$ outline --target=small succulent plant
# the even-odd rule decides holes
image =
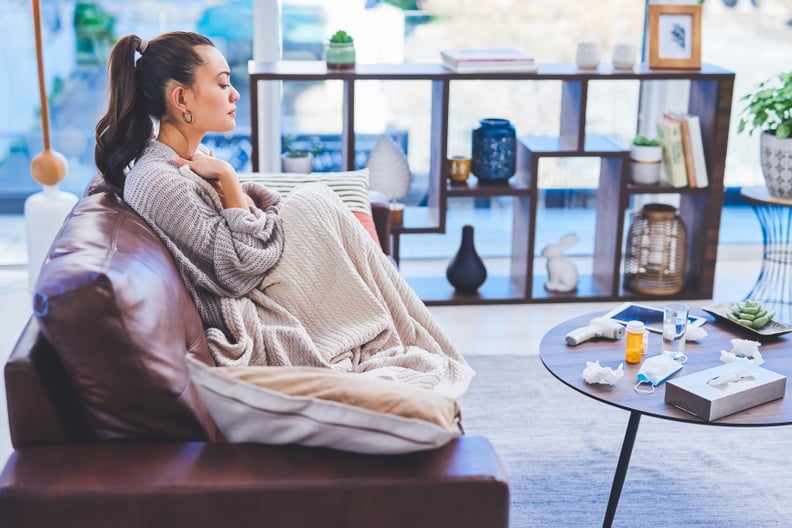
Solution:
[[[651,139],[643,135],[640,135],[635,137],[633,141],[633,145],[640,146],[662,146],[662,143],[657,139]]]
[[[353,42],[353,37],[343,30],[338,30],[330,37],[329,42],[334,43],[349,43]]]

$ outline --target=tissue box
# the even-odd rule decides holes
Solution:
[[[666,402],[707,421],[711,421],[775,399],[784,397],[786,385],[786,376],[746,362],[733,362],[666,381],[665,396]],[[735,370],[742,372],[750,372],[752,376],[715,386],[708,385],[709,380]]]

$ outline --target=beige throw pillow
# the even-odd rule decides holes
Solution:
[[[229,442],[250,442],[270,444],[297,444],[328,447],[340,450],[372,454],[398,454],[437,448],[460,435],[460,411],[456,401],[431,391],[362,374],[347,373],[312,367],[209,367],[188,356],[187,363],[191,377],[216,424]]]

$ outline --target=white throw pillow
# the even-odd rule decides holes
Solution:
[[[313,182],[323,182],[336,192],[341,199],[352,211],[369,215],[372,214],[369,198],[369,169],[360,170],[342,172],[305,174],[299,173],[242,173],[238,175],[240,181],[245,182],[250,181],[262,184],[268,188],[276,190],[281,193],[284,197],[298,184]]]
[[[295,444],[326,447],[365,454],[400,454],[437,448],[460,436],[459,407],[455,400],[431,391],[363,374],[347,373],[317,367],[209,367],[187,355],[187,364],[191,379],[218,427],[228,441],[234,443]]]

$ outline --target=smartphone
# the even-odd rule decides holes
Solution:
[[[657,333],[662,333],[663,309],[629,302],[625,302],[602,316],[614,320],[626,325],[628,321],[635,320],[643,322],[647,330]],[[705,318],[692,315],[689,315],[688,322],[688,326],[697,327],[703,326],[706,322]]]

